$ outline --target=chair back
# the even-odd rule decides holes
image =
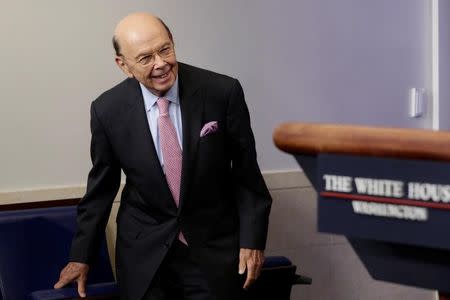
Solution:
[[[290,300],[292,285],[295,284],[296,274],[296,267],[290,260],[283,256],[270,256],[266,258],[260,275],[258,279],[248,290],[246,294],[246,299],[251,300],[260,300],[264,299],[277,300]]]
[[[76,228],[76,206],[26,209],[0,212],[0,300],[19,300],[26,299],[31,292],[38,290],[52,289],[54,284],[58,280],[61,269],[67,264],[71,244]],[[97,260],[90,268],[88,279],[88,284],[114,281],[105,240],[103,240]]]

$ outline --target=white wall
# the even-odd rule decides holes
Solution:
[[[271,135],[275,125],[287,120],[350,123],[411,127],[430,127],[431,121],[428,115],[421,119],[408,119],[407,95],[409,87],[430,87],[431,50],[429,0],[295,0],[273,1],[266,0],[190,1],[161,0],[138,2],[113,0],[89,1],[16,0],[0,2],[0,33],[2,37],[0,79],[0,131],[1,141],[0,164],[4,170],[0,176],[0,192],[49,186],[84,184],[89,170],[89,104],[96,96],[123,78],[114,64],[110,40],[116,21],[130,12],[138,10],[150,11],[161,16],[173,30],[179,60],[238,77],[243,84],[252,116],[260,163],[263,170],[298,169],[294,160],[274,148]]]

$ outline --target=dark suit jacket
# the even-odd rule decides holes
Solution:
[[[183,155],[180,206],[176,207],[157,156],[149,128],[140,87],[136,79],[127,79],[104,93],[91,104],[91,154],[93,166],[89,174],[86,194],[78,206],[78,231],[72,244],[71,261],[91,262],[98,246],[99,236],[104,232],[113,201],[120,185],[121,169],[127,175],[117,219],[116,268],[122,299],[136,300],[142,297],[162,260],[181,229],[195,258],[207,275],[213,289],[221,299],[234,299],[238,280],[238,270],[239,248],[265,249],[271,199],[257,164],[254,138],[251,130],[249,115],[241,86],[236,79],[187,65],[179,63],[179,83],[183,133]],[[219,130],[200,138],[201,126],[211,121],[217,121]]]

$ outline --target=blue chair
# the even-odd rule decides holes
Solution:
[[[46,300],[69,299],[78,297],[76,288],[72,287],[54,290],[53,285],[59,277],[60,272],[67,262],[71,243],[76,227],[76,206],[28,209],[0,212],[0,300]],[[111,295],[118,294],[111,267],[105,241],[103,241],[95,264],[91,266],[88,282],[87,292],[88,296]]]
[[[77,290],[74,286],[57,290],[53,289],[53,285],[59,277],[60,270],[67,264],[71,243],[76,227],[76,206],[67,206],[65,207],[39,208],[0,212],[0,300],[47,300],[78,299]],[[286,257],[278,256],[271,256],[266,259],[260,278],[247,292],[249,300],[266,299],[286,300],[290,299],[291,287],[296,284],[310,284],[312,279],[295,274],[297,268]],[[87,295],[90,300],[98,299],[107,300],[118,299],[118,288],[113,276],[107,249],[106,242],[103,241],[95,264],[91,265],[87,285]]]

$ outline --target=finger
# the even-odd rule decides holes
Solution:
[[[257,265],[254,260],[251,259],[247,261],[247,278],[244,284],[244,289],[247,289],[256,279]]]
[[[256,280],[256,275],[255,270],[256,272],[255,266],[253,262],[249,262],[247,266],[247,275],[246,280],[244,284],[243,288],[246,289]]]
[[[262,264],[258,264],[255,269],[255,281],[258,277],[259,278],[260,275],[262,270]]]
[[[239,262],[239,274],[243,275],[246,269],[246,260],[245,258],[241,256]]]
[[[61,288],[65,286],[69,283],[73,281],[75,277],[71,276],[63,275],[62,274],[59,280],[54,286],[55,289],[57,289]]]
[[[264,256],[257,256],[257,257],[254,263],[254,267],[255,281],[260,276],[262,269],[262,267],[264,263]]]
[[[247,277],[243,287],[244,290],[248,289],[252,282],[251,281],[247,275]]]
[[[63,287],[68,283],[64,282],[66,281],[60,280],[56,283],[55,283],[54,287],[55,289],[59,289]]]
[[[77,282],[77,287],[78,293],[82,298],[86,297],[86,293],[85,282],[87,282],[83,279],[78,279]]]

